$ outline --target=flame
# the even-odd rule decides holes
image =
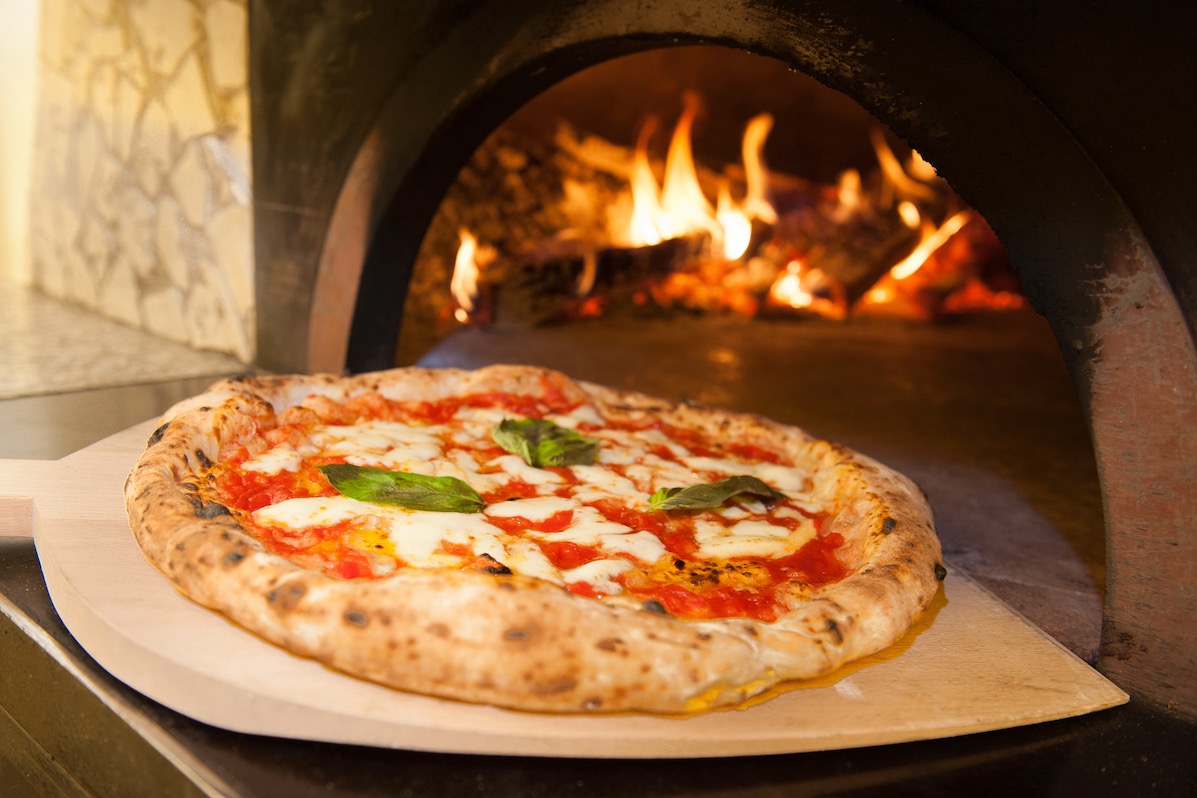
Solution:
[[[908,278],[920,269],[930,256],[949,239],[958,232],[969,219],[971,215],[968,211],[961,211],[951,217],[936,229],[924,228],[922,239],[912,252],[890,269],[889,274],[896,280],[900,281]]]
[[[460,244],[455,260],[454,268],[450,283],[450,290],[459,307],[454,312],[454,317],[460,322],[465,323],[475,309],[478,292],[478,282],[480,275],[480,265],[494,259],[495,251],[489,247],[479,247],[476,237],[464,228],[459,230]]]
[[[746,181],[746,193],[742,206],[743,214],[748,220],[757,219],[769,224],[775,224],[778,220],[776,210],[766,198],[767,174],[763,159],[763,150],[765,142],[772,128],[774,118],[769,114],[760,114],[752,119],[746,127],[742,142],[742,156]]]
[[[768,292],[768,301],[772,306],[802,310],[809,310],[827,318],[842,319],[846,316],[847,306],[843,288],[818,269],[808,269],[801,260],[795,259],[788,263],[785,270],[771,285]]]
[[[915,204],[908,201],[903,201],[897,206],[898,213],[903,222],[908,228],[917,229],[920,225],[922,221],[921,214]]]
[[[905,171],[912,177],[923,182],[930,182],[938,176],[934,166],[928,162],[916,151],[912,150],[909,157]]]
[[[725,260],[732,261],[740,259],[746,252],[751,242],[752,234],[751,220],[747,214],[733,205],[728,186],[724,182],[720,187],[715,217],[720,227],[722,242],[722,255]]]
[[[871,141],[882,172],[888,184],[894,188],[900,196],[931,200],[935,197],[935,191],[930,187],[911,177],[903,167],[900,161],[889,146],[880,130],[874,128],[870,133]]]
[[[744,257],[751,240],[753,219],[774,223],[778,215],[766,198],[767,176],[762,154],[765,141],[772,126],[772,117],[767,114],[756,116],[746,127],[742,143],[746,188],[745,199],[737,205],[725,183],[720,185],[716,207],[712,206],[701,186],[692,153],[691,132],[699,107],[696,96],[689,94],[685,96],[683,112],[673,132],[666,159],[663,181],[659,187],[648,155],[648,145],[656,127],[656,121],[650,118],[641,129],[634,152],[630,178],[633,206],[628,235],[633,246],[651,246],[668,239],[704,233],[710,236],[713,250],[725,260],[733,261]]]
[[[657,226],[656,218],[661,214],[660,197],[659,190],[648,155],[648,144],[656,128],[656,118],[649,118],[641,129],[633,157],[633,164],[631,178],[631,186],[633,201],[633,210],[630,226],[631,243],[635,246],[651,246],[659,243],[664,239]]]
[[[706,231],[721,239],[722,232],[714,216],[714,211],[700,187],[692,154],[691,133],[694,119],[699,109],[697,97],[692,94],[686,94],[683,112],[675,128],[667,155],[665,173],[661,191],[661,212],[656,225],[664,238],[676,238],[692,232]]]
[[[960,211],[937,227],[933,224],[924,224],[922,237],[918,245],[904,258],[892,267],[859,299],[853,309],[854,314],[897,316],[912,319],[930,320],[947,311],[946,300],[969,278],[965,266],[948,253],[947,260],[931,270],[931,274],[923,274],[923,268],[933,256],[939,258],[941,250],[946,252],[944,245],[974,217],[970,211]],[[1000,303],[996,299],[989,306],[996,310]],[[975,291],[972,296],[979,302],[983,299]]]
[[[765,113],[746,124],[741,142],[742,178],[729,168],[722,179],[695,165],[690,136],[700,107],[695,95],[687,95],[663,165],[650,159],[649,147],[659,125],[655,118],[646,119],[632,152],[613,145],[599,151],[605,175],[628,174],[630,197],[621,194],[607,218],[609,242],[619,248],[652,246],[684,236],[686,240],[652,251],[607,257],[601,231],[575,239],[570,227],[538,249],[505,254],[501,263],[494,248],[484,247],[463,227],[450,285],[454,318],[463,323],[489,320],[499,292],[490,290],[500,271],[515,272],[511,265],[548,263],[544,290],[564,291],[556,258],[564,258],[576,273],[572,296],[562,301],[562,315],[568,318],[602,315],[616,293],[599,273],[630,257],[641,273],[629,296],[634,303],[703,310],[805,316],[814,314],[838,321],[857,314],[933,320],[955,313],[1026,306],[998,241],[980,216],[965,209],[936,225],[944,207],[960,207],[929,163],[913,150],[904,162],[898,158],[879,129],[870,132],[882,179],[850,169],[841,173],[834,187],[777,175],[772,192],[785,200],[783,220],[768,199],[771,190],[762,152],[775,120]],[[603,193],[588,193],[586,183],[565,181],[566,205],[590,208]],[[896,264],[883,259],[891,240],[917,237],[919,243]],[[859,231],[865,237],[862,246],[834,249]],[[881,278],[869,286],[863,282],[878,273]],[[861,260],[845,267],[845,258]],[[880,231],[885,241],[871,241]]]
[[[836,188],[836,206],[831,212],[831,221],[838,223],[845,222],[861,209],[864,203],[862,179],[858,170],[848,168],[839,175]]]

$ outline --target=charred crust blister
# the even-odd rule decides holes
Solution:
[[[941,582],[944,581],[947,575],[947,569],[940,563],[935,563],[934,570],[936,580]]]
[[[648,600],[643,603],[642,609],[650,613],[664,615],[668,616],[670,614],[666,609],[663,604],[656,600]]]
[[[498,561],[488,554],[484,553],[479,556],[475,568],[481,572],[493,575],[510,575],[513,573],[509,567]]]
[[[234,550],[225,554],[223,558],[223,563],[227,566],[234,566],[240,563],[246,556],[244,551],[240,550]]]
[[[166,422],[155,429],[149,437],[146,446],[152,446],[160,442],[164,436],[165,433],[170,426],[170,422]]]
[[[886,517],[883,522],[881,529],[881,533],[887,535],[891,534],[897,525],[897,521],[891,517]]]
[[[577,680],[569,677],[565,677],[547,682],[541,682],[532,685],[532,690],[535,694],[542,695],[553,695],[571,691],[577,687]]]
[[[222,504],[215,502],[200,502],[195,508],[194,513],[196,517],[209,520],[223,516],[230,516],[231,512],[227,507]]]
[[[213,465],[213,463],[203,450],[197,448],[194,453],[197,460],[204,469],[210,469]]]
[[[266,600],[277,608],[284,611],[293,609],[308,591],[304,585],[292,583],[275,588],[266,593]]]
[[[343,616],[346,623],[358,628],[365,628],[368,623],[368,619],[367,614],[359,610],[353,609],[345,612]]]

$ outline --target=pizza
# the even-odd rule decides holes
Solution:
[[[418,694],[541,712],[688,712],[735,704],[782,682],[818,676],[893,644],[928,607],[945,572],[927,498],[911,480],[860,454],[772,420],[597,386],[542,368],[503,365],[471,370],[406,368],[354,376],[253,376],[226,380],[167,411],[126,481],[125,500],[132,530],[143,555],[186,597],[287,650],[357,677]]]

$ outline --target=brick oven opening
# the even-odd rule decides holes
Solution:
[[[770,58],[715,45],[651,50],[610,60],[568,77],[526,104],[491,132],[453,178],[422,240],[409,285],[396,352],[398,365],[477,366],[500,361],[556,367],[578,378],[770,416],[868,452],[911,475],[931,493],[948,557],[1089,662],[1098,656],[1105,575],[1100,492],[1082,412],[1051,330],[1029,307],[1002,244],[979,213],[962,200],[920,156],[855,102]],[[649,212],[635,202],[648,196]]]
[[[735,314],[756,318],[854,320],[884,318],[934,323],[973,313],[1023,310],[1028,306],[1003,247],[985,220],[936,175],[934,168],[852,100],[775,60],[717,45],[651,50],[607,61],[566,78],[525,105],[488,136],[452,182],[420,246],[404,309],[396,362],[414,363],[427,348],[465,324],[507,330],[613,315],[661,318],[683,314]]]

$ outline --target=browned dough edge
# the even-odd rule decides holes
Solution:
[[[818,676],[891,645],[927,609],[945,572],[927,498],[909,479],[857,453],[761,417],[681,404],[576,381],[548,369],[503,365],[474,370],[408,368],[343,378],[328,375],[247,377],[221,381],[201,395],[175,405],[163,417],[125,483],[125,501],[133,533],[144,555],[183,595],[284,648],[361,678],[415,693],[544,712],[643,711],[673,713],[733,704],[783,681]],[[846,497],[827,529],[845,535],[845,549],[864,564],[845,580],[806,593],[790,612],[772,624],[743,619],[691,621],[578,597],[558,586],[527,577],[447,570],[402,570],[385,579],[345,581],[306,570],[264,550],[221,505],[205,501],[198,480],[223,443],[253,434],[254,423],[316,392],[339,400],[372,390],[394,399],[432,399],[485,390],[541,394],[546,382],[567,395],[601,404],[605,413],[653,413],[676,426],[698,428],[782,450],[817,474],[815,495]]]

